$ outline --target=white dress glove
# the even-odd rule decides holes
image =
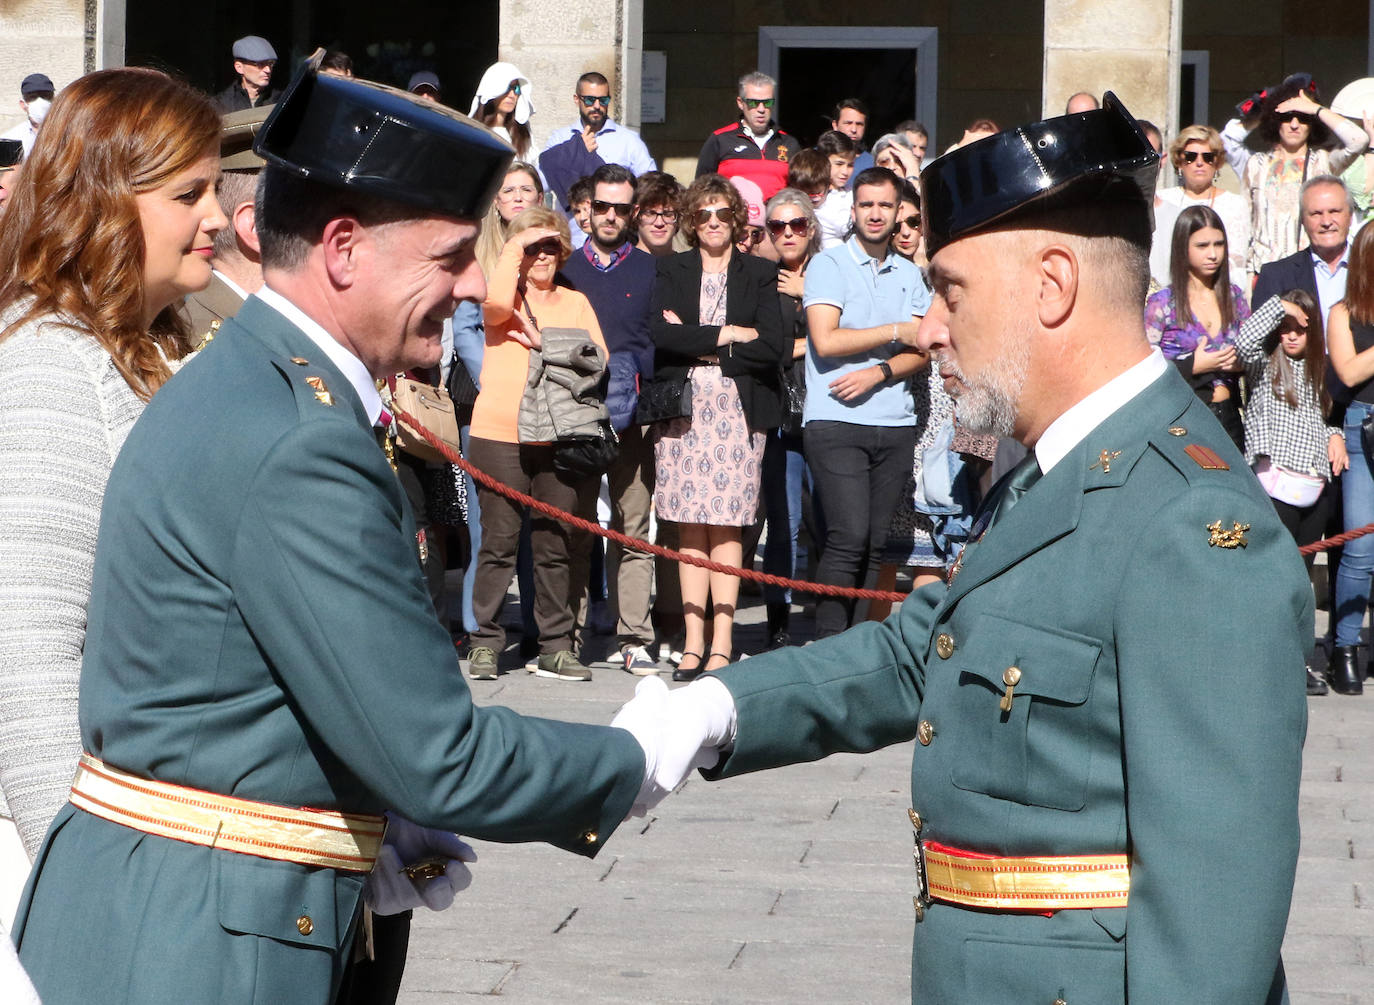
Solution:
[[[465,864],[477,861],[475,850],[452,832],[422,827],[398,815],[387,812],[388,825],[383,845],[364,887],[364,901],[374,914],[391,915],[423,906],[435,911],[447,910],[457,893],[471,885],[472,875]],[[432,858],[444,859],[444,874],[423,880],[413,880],[403,871],[406,866]]]
[[[724,750],[734,743],[736,719],[733,697],[721,681],[711,677],[702,678],[686,687],[670,691],[659,677],[645,677],[637,687],[635,697],[620,710],[611,725],[628,730],[644,750],[646,761],[645,779],[630,814],[641,817],[684,781],[693,770],[715,766]]]

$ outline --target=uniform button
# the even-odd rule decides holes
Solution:
[[[1020,683],[1022,677],[1022,673],[1019,667],[1011,666],[1004,671],[1003,678],[1004,684],[1008,686],[1013,687]]]
[[[923,826],[923,820],[919,813],[910,807],[908,810],[909,819],[914,829],[919,832]]]
[[[1067,1001],[1061,997],[1060,998],[1056,998],[1052,1005],[1068,1005]]]
[[[930,720],[921,720],[918,726],[917,737],[922,746],[929,746],[936,732],[934,725]]]
[[[942,633],[937,636],[936,643],[936,652],[941,659],[949,659],[953,654],[955,647],[954,639],[947,633]]]
[[[585,845],[590,845],[595,844],[598,838],[597,831],[588,829],[579,835],[579,841]]]
[[[313,921],[309,915],[301,915],[296,922],[297,929],[302,936],[308,936],[312,934],[314,926]]]

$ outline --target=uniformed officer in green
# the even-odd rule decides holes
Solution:
[[[460,298],[482,298],[485,286],[473,256],[478,227],[513,154],[507,143],[464,116],[389,88],[305,71],[278,105],[256,145],[267,160],[257,219],[267,285],[159,392],[129,436],[108,482],[95,567],[81,685],[82,766],[40,852],[14,931],[21,957],[46,1003],[330,1002],[355,939],[365,883],[379,853],[419,867],[444,842],[382,845],[384,808],[419,825],[499,841],[544,841],[587,856],[597,853],[629,809],[645,773],[645,752],[626,731],[520,717],[506,708],[474,706],[421,578],[414,521],[373,432],[381,408],[373,378],[438,361],[442,326]]]
[[[1299,844],[1297,798],[1305,724],[1304,653],[1313,636],[1313,605],[1302,562],[1262,490],[1216,421],[1144,336],[1142,323],[1156,158],[1133,120],[1110,94],[1104,108],[1011,130],[941,157],[922,173],[934,300],[916,339],[934,358],[966,427],[1014,437],[1031,449],[1026,462],[991,492],[951,583],[919,589],[891,618],[810,646],[766,654],[674,692],[649,681],[616,721],[657,738],[640,807],[668,792],[695,762],[721,777],[914,739],[911,815],[921,876],[915,878],[912,1001],[946,1003],[1266,1002],[1287,998],[1280,956]]]

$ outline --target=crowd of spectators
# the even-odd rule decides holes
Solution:
[[[816,144],[805,148],[774,121],[778,83],[758,71],[739,78],[734,117],[704,139],[693,180],[664,173],[637,132],[615,120],[610,79],[592,69],[572,82],[573,118],[535,147],[533,85],[519,67],[503,61],[487,68],[466,110],[518,151],[483,225],[477,253],[488,286],[485,304],[463,303],[446,328],[446,363],[428,378],[449,388],[457,407],[464,455],[500,480],[584,517],[598,514],[598,477],[555,467],[553,444],[520,442],[515,415],[546,326],[582,329],[605,357],[604,396],[619,445],[602,489],[601,519],[615,529],[733,567],[759,565],[764,571],[842,586],[894,586],[902,568],[919,584],[948,578],[982,493],[1016,458],[1016,446],[967,431],[935,368],[899,336],[920,322],[929,299],[918,185],[931,134],[916,121],[873,124],[863,99],[839,97]],[[1141,316],[1152,341],[1192,384],[1260,475],[1297,540],[1304,542],[1374,519],[1374,490],[1361,429],[1372,407],[1368,286],[1345,278],[1371,257],[1349,239],[1371,187],[1366,162],[1374,109],[1332,111],[1305,73],[1251,96],[1221,130],[1198,122],[1169,138],[1140,123],[1168,164],[1157,197],[1151,285]],[[501,616],[506,586],[518,577],[522,602],[520,656],[531,672],[577,681],[591,676],[578,651],[593,633],[614,634],[616,659],[631,674],[654,674],[670,661],[681,680],[742,656],[733,635],[740,579],[585,539],[549,517],[526,511],[448,465],[420,465],[418,502],[429,509],[442,565],[463,570],[461,590],[434,584],[435,601],[476,679],[497,675],[506,641]],[[1374,546],[1356,542],[1331,556],[1338,613],[1327,677],[1354,691],[1361,679],[1350,663],[1374,566]],[[213,101],[227,115],[271,105],[277,54],[268,40],[248,35],[231,47],[234,79]],[[36,72],[20,88],[25,120],[0,147],[0,200],[14,188],[56,89]],[[809,608],[819,638],[890,609],[827,596]],[[790,644],[799,596],[773,586],[764,589],[769,648]],[[229,252],[251,240],[251,214],[222,233],[215,273],[234,277]],[[444,101],[437,75],[419,69],[409,89],[427,100]],[[997,134],[999,125],[982,116],[966,126],[956,147]],[[333,51],[319,71],[351,77],[352,60]],[[1099,106],[1095,94],[1069,98],[1069,115]],[[127,381],[141,397],[155,365]],[[1219,176],[1229,162],[1240,193]],[[252,209],[243,184],[232,203]],[[159,342],[171,366],[178,346]]]

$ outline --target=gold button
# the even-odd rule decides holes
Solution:
[[[1181,437],[1187,434],[1187,428],[1180,426],[1173,426],[1168,429],[1168,431],[1172,436]],[[1056,1003],[1056,1005],[1064,1005],[1063,1001]]]
[[[590,845],[595,844],[598,838],[597,831],[588,829],[579,836],[579,840],[586,845]]]
[[[930,720],[922,720],[918,725],[917,737],[920,743],[924,746],[930,745],[935,734],[935,728]]]
[[[1056,998],[1052,1005],[1068,1005],[1067,1001],[1061,997],[1062,998]]]
[[[313,921],[309,915],[301,915],[296,922],[297,929],[302,936],[309,936],[313,931]]]
[[[913,905],[915,916],[915,921],[919,923],[923,921],[925,912],[924,908],[919,897],[913,896]]]
[[[923,821],[919,813],[910,807],[908,810],[909,819],[914,829],[919,832],[923,826]]]
[[[1022,678],[1022,672],[1018,666],[1011,666],[1004,671],[1003,678],[1004,684],[1010,687],[1014,687],[1020,683]]]
[[[952,636],[946,633],[942,633],[937,636],[936,643],[936,649],[938,656],[942,659],[949,659],[952,655],[955,648],[955,644]]]

